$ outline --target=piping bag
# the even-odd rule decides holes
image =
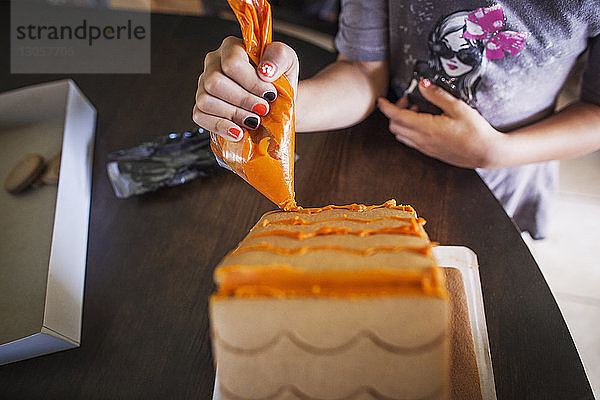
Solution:
[[[266,116],[261,118],[261,124],[255,131],[244,130],[242,139],[237,142],[231,142],[211,132],[211,148],[216,156],[238,175],[285,211],[296,209],[294,185],[295,115],[294,92],[286,76],[284,74],[273,83],[277,90],[277,98],[270,105],[270,111]],[[272,24],[270,4],[265,0],[227,0],[240,24],[246,51],[255,67],[259,64],[265,49],[272,41]]]

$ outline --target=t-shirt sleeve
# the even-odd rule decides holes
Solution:
[[[388,29],[388,6],[387,1],[383,0],[343,0],[341,6],[341,11],[339,17],[339,28],[335,40],[335,44],[339,52],[345,56],[358,61],[382,61],[387,59],[389,38]]]
[[[583,75],[581,90],[581,100],[600,105],[600,35],[597,35],[589,40],[589,49],[588,60]]]

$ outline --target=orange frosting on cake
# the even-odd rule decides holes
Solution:
[[[430,268],[425,272],[409,269],[400,271],[392,269],[380,268],[353,272],[327,271],[319,272],[303,270],[289,266],[259,266],[229,265],[218,270],[215,274],[215,280],[219,285],[219,290],[216,296],[221,297],[233,296],[238,297],[277,297],[316,296],[339,297],[354,297],[392,295],[420,295],[442,297],[446,296],[441,280],[440,270],[436,268]]]
[[[447,296],[439,270],[435,264],[431,250],[432,245],[423,229],[424,219],[417,217],[412,206],[398,205],[393,199],[382,204],[369,206],[361,204],[330,205],[318,208],[295,208],[288,219],[283,211],[267,213],[235,250],[229,254],[215,272],[215,280],[219,288],[216,297],[294,297],[301,296],[334,297],[356,297],[390,295],[419,295],[441,297]],[[382,265],[378,267],[352,269],[328,268],[326,257],[321,267],[313,269],[294,266],[295,257],[315,252],[322,252],[327,257],[349,256],[354,257],[369,257],[376,254],[387,253],[391,256],[402,253],[428,259],[432,266],[416,268],[411,267],[401,268]],[[396,235],[395,242],[379,243],[383,240],[374,236],[374,246],[362,244],[360,248],[337,244],[328,243],[327,236],[351,236],[362,238],[377,235]],[[228,258],[261,251],[261,264],[246,265],[232,260],[232,264],[227,264]],[[399,215],[388,215],[370,218],[365,212],[382,208],[397,210]],[[334,216],[312,217],[308,220],[296,214],[320,214],[332,210],[349,210],[340,217],[339,212]],[[286,261],[270,263],[268,254],[284,256]],[[272,243],[278,238],[286,238],[285,247]],[[307,231],[313,224],[330,224]],[[392,226],[379,226],[387,221],[398,225]],[[407,237],[413,237],[412,244],[407,244]],[[368,228],[371,223],[378,223],[378,227]],[[364,228],[356,228],[355,224],[362,224]]]
[[[357,249],[339,246],[324,245],[320,246],[304,246],[291,249],[280,248],[264,242],[260,244],[240,247],[230,253],[232,255],[250,251],[263,251],[293,256],[294,255],[298,255],[305,254],[312,251],[323,250],[330,250],[350,253],[361,256],[367,256],[381,252],[393,252],[408,251],[420,253],[424,255],[429,255],[431,252],[431,246],[422,246],[418,247],[404,246],[388,246],[370,247],[363,249]]]
[[[363,204],[357,204],[355,203],[347,205],[328,205],[323,207],[311,208],[305,208],[298,206],[285,210],[288,211],[292,211],[300,213],[304,213],[309,214],[318,213],[329,210],[338,209],[344,209],[358,212],[380,208],[387,208],[410,212],[416,211],[409,205],[398,205],[394,199],[391,199],[379,205],[372,205],[368,206]]]
[[[387,227],[378,229],[368,229],[352,230],[348,228],[340,227],[322,227],[315,231],[307,232],[278,229],[270,231],[253,234],[248,237],[249,238],[273,236],[285,236],[301,240],[317,236],[332,235],[354,235],[362,237],[377,234],[403,234],[408,235],[421,236],[421,233],[412,226]]]
[[[372,220],[367,219],[355,218],[344,215],[344,217],[338,218],[325,219],[317,221],[308,221],[297,216],[293,218],[281,220],[272,221],[265,219],[256,226],[261,227],[272,225],[313,225],[318,223],[340,221],[344,221],[368,224],[370,223],[388,220],[393,220],[409,222],[414,222],[424,226],[425,220],[421,218],[416,218],[393,216],[371,219]]]

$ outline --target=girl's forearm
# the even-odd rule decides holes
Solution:
[[[490,154],[489,167],[494,168],[515,166],[529,163],[576,157],[600,149],[600,106],[587,102],[579,101],[553,115],[538,122],[516,130],[508,134],[499,136]]]
[[[386,94],[388,82],[387,62],[355,62],[341,56],[338,60],[321,71],[312,78],[300,82],[298,86],[298,92],[296,100],[296,131],[303,132],[344,128],[358,123],[371,113],[375,105],[376,98]]]

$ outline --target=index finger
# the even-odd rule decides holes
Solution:
[[[250,61],[242,42],[239,38],[230,37],[225,40],[221,55],[221,69],[223,73],[241,86],[247,91],[259,97],[272,101],[272,99],[265,97],[265,93],[278,93],[272,83],[265,82],[258,77],[255,70]]]

